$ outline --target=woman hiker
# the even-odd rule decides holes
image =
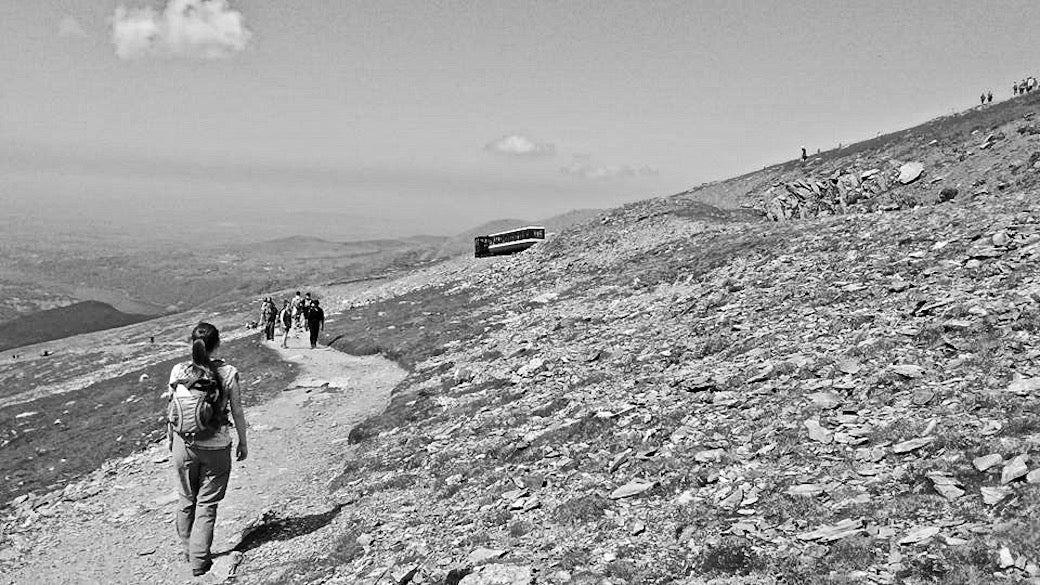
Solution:
[[[282,348],[287,348],[287,343],[292,327],[292,313],[288,298],[286,299],[282,311],[279,313],[282,326],[283,326],[283,339],[281,345]]]
[[[228,419],[229,410],[237,436],[236,455],[238,461],[245,460],[248,454],[245,419],[241,403],[238,369],[222,360],[214,359],[214,354],[220,345],[219,332],[215,326],[202,322],[192,330],[192,360],[174,366],[169,381],[171,391],[169,437],[179,494],[176,516],[176,529],[182,543],[186,560],[190,563],[194,576],[204,575],[212,567],[211,548],[218,505],[226,493],[231,469],[231,423]]]

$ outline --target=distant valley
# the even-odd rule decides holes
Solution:
[[[129,324],[167,313],[210,308],[231,301],[316,283],[336,283],[390,275],[472,252],[472,237],[529,224],[545,225],[549,231],[556,231],[599,214],[601,210],[579,210],[541,220],[505,219],[484,224],[455,236],[420,236],[344,242],[336,242],[308,236],[296,236],[222,247],[176,249],[170,243],[142,242],[132,249],[124,239],[116,245],[100,236],[90,240],[49,235],[36,240],[0,241],[0,349],[4,350],[63,337]]]

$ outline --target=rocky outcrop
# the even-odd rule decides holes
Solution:
[[[907,163],[885,171],[875,168],[862,171],[836,171],[825,179],[811,180],[805,179],[782,183],[769,189],[763,198],[762,209],[767,218],[773,221],[786,221],[796,219],[806,219],[823,216],[845,214],[853,210],[864,210],[874,207],[893,209],[900,207],[890,200],[882,201],[878,197],[901,185],[906,185],[918,180],[925,170],[921,163]]]

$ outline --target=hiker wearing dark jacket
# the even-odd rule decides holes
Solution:
[[[273,341],[278,314],[278,310],[274,303],[270,297],[266,297],[263,301],[261,312],[261,323],[264,328],[264,336],[267,341]]]
[[[316,299],[311,301],[311,304],[306,316],[310,337],[310,348],[315,350],[320,331],[324,329],[324,313],[320,305],[319,301]]]
[[[215,422],[196,431],[182,434],[182,418],[176,423],[171,415],[168,431],[179,495],[176,513],[176,529],[181,540],[185,559],[189,562],[194,576],[204,575],[212,567],[211,550],[218,505],[225,495],[231,470],[231,427],[237,432],[236,458],[239,462],[247,458],[246,422],[241,404],[239,374],[235,367],[213,357],[220,344],[219,333],[215,326],[202,322],[192,330],[192,360],[174,366],[170,378],[171,407],[174,402],[191,404],[196,382],[206,374],[216,381],[209,388],[219,388],[213,406]],[[229,412],[234,424],[228,418]]]

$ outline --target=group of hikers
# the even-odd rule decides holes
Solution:
[[[1017,96],[1024,95],[1040,88],[1040,83],[1037,78],[1033,76],[1029,76],[1024,79],[1013,83],[1012,88],[1013,96]],[[980,94],[980,104],[984,105],[992,103],[993,99],[993,94],[991,90],[987,90]]]
[[[266,297],[261,301],[260,324],[263,328],[265,339],[269,341],[275,341],[276,326],[281,325],[283,332],[281,347],[286,348],[289,336],[293,329],[308,330],[311,350],[316,348],[319,335],[324,328],[325,315],[318,299],[311,297],[311,292],[301,296],[301,291],[296,291],[295,296],[284,300],[282,308],[278,308],[271,297]]]
[[[1022,80],[1013,84],[1013,94],[1016,96],[1028,93],[1038,88],[1038,79],[1032,76],[1030,76]]]

